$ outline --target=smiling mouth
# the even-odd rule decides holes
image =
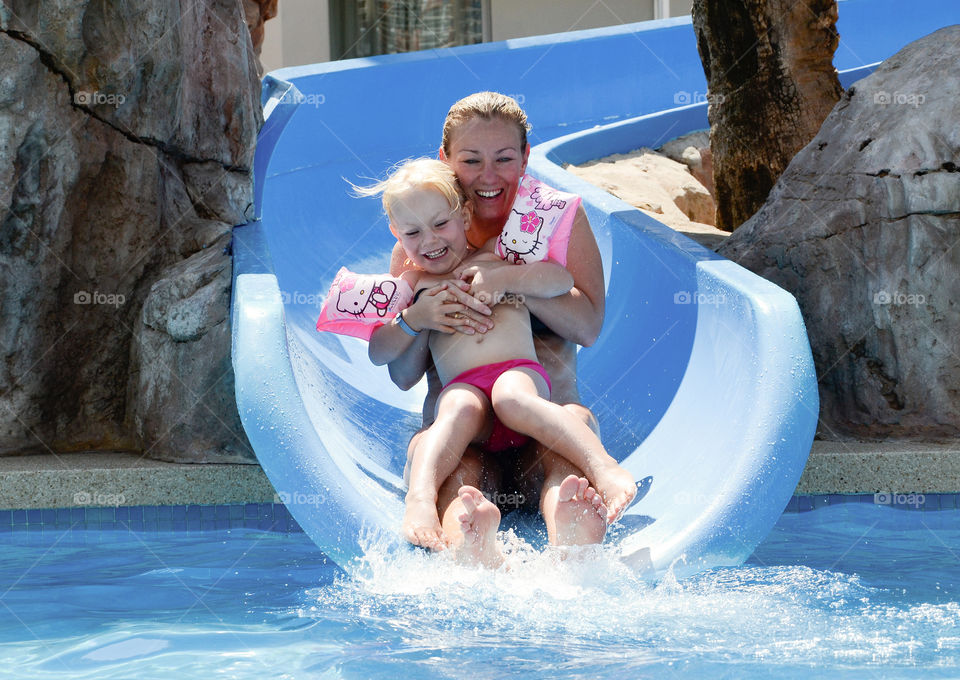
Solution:
[[[489,199],[498,197],[499,195],[503,193],[503,189],[499,189],[497,190],[484,191],[482,190],[476,190],[477,195],[483,198]]]
[[[442,258],[448,251],[448,247],[444,247],[439,249],[422,254],[426,259],[430,260],[434,260]]]

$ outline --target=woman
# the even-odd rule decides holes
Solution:
[[[536,441],[513,457],[503,454],[497,459],[471,447],[454,473],[441,488],[437,500],[444,531],[451,535],[459,528],[465,534],[493,525],[493,511],[480,499],[457,495],[465,484],[512,499],[539,495],[540,509],[544,517],[551,545],[577,545],[601,542],[606,530],[606,522],[591,511],[591,500],[583,494],[587,486],[581,471]],[[467,97],[452,105],[444,124],[440,158],[450,164],[473,207],[468,239],[476,249],[503,230],[529,157],[526,116],[514,100],[498,93],[482,92]],[[567,251],[577,254],[566,263],[575,285],[566,295],[545,299],[525,298],[525,303],[536,320],[534,330],[538,358],[549,373],[553,387],[551,399],[569,409],[599,434],[596,418],[580,402],[576,378],[576,344],[589,346],[598,338],[604,315],[604,284],[600,253],[582,205],[576,216]],[[423,409],[424,428],[432,422],[436,399],[441,389],[424,335],[388,367],[394,383],[407,390],[427,371],[428,393]],[[463,307],[445,323],[464,333],[485,332],[492,324],[488,316],[479,313],[477,302],[454,283],[430,288],[426,293],[458,299]],[[393,250],[390,274],[399,275],[409,266],[399,244]],[[515,266],[502,262],[473,265],[476,278],[498,266]],[[422,433],[422,429],[412,437],[407,456]],[[475,525],[469,521],[478,512],[481,520]],[[580,483],[568,481],[573,474]]]

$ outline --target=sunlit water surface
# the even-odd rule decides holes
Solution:
[[[510,536],[509,570],[493,573],[456,567],[444,559],[417,552],[390,553],[371,540],[367,556],[349,575],[327,562],[306,537],[241,530],[200,533],[134,533],[125,531],[4,534],[0,607],[0,676],[22,678],[466,678],[543,677],[580,678],[957,677],[960,673],[960,510],[906,511],[883,506],[849,504],[785,516],[744,567],[719,569],[678,581],[669,575],[655,582],[644,581],[602,549],[572,556],[538,552]]]

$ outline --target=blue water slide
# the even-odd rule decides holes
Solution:
[[[583,402],[599,416],[604,445],[648,487],[610,538],[627,562],[656,574],[675,564],[680,571],[741,563],[774,524],[796,486],[814,435],[818,408],[816,381],[804,326],[794,299],[781,289],[696,244],[565,171],[561,166],[657,143],[706,126],[705,82],[689,17],[459,48],[344,61],[279,70],[264,78],[264,120],[255,161],[256,221],[234,231],[233,350],[237,400],[245,430],[268,477],[296,520],[326,554],[344,567],[360,554],[364,528],[395,538],[402,511],[401,474],[407,440],[419,425],[424,383],[404,393],[391,384],[386,369],[370,365],[363,341],[314,331],[320,300],[341,265],[360,272],[386,271],[393,241],[377,201],[351,198],[348,183],[381,177],[394,162],[412,156],[435,155],[445,112],[458,97],[487,88],[511,94],[522,103],[533,125],[530,172],[557,188],[581,194],[602,252],[607,293],[607,320],[596,344],[579,352],[579,375]],[[960,18],[953,0],[926,0],[909,5],[888,0],[849,0],[840,3],[840,45],[835,59],[845,86],[908,42]]]

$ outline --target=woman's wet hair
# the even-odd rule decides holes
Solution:
[[[390,221],[392,231],[394,221],[393,208],[397,203],[402,201],[405,194],[415,189],[433,189],[442,194],[453,212],[464,207],[469,207],[456,176],[451,167],[440,160],[429,158],[419,158],[403,161],[396,165],[385,179],[368,186],[351,185],[356,196],[371,196],[382,195],[383,207]]]
[[[511,97],[495,92],[486,91],[472,94],[459,100],[450,108],[444,123],[442,137],[442,149],[449,158],[451,137],[456,129],[462,124],[476,118],[487,120],[499,119],[516,126],[521,139],[520,151],[524,152],[527,147],[527,132],[530,128],[526,115],[517,102]]]

